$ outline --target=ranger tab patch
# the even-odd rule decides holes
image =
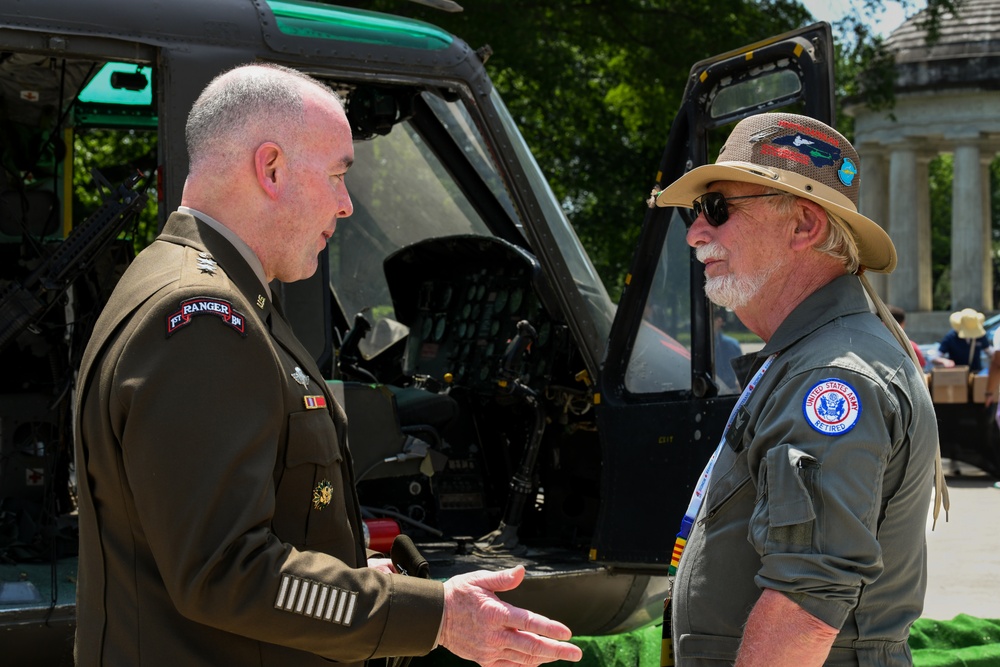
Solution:
[[[861,412],[861,403],[856,391],[848,384],[839,380],[831,378],[820,381],[807,392],[803,402],[803,410],[806,420],[812,428],[820,433],[831,436],[841,435],[851,430],[856,424]]]
[[[220,318],[224,324],[232,328],[245,337],[245,316],[234,309],[231,303],[224,300],[208,297],[195,297],[181,302],[179,310],[167,316],[167,337],[169,337],[179,329],[191,323],[193,317],[201,315],[212,315]]]

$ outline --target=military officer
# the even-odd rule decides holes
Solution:
[[[553,660],[580,660],[564,625],[501,602],[493,593],[518,586],[524,568],[462,575],[444,583],[399,575],[385,559],[367,561],[344,416],[306,349],[297,341],[268,287],[271,280],[292,281],[309,277],[338,220],[353,212],[344,180],[354,158],[351,131],[339,97],[315,80],[280,66],[250,65],[234,69],[213,80],[194,104],[186,126],[190,167],[179,211],[170,216],[160,236],[130,266],[100,317],[81,366],[76,440],[81,532],[77,645],[78,665],[158,666],[355,664],[374,657],[425,654],[439,643],[458,655],[487,665],[535,665]]]

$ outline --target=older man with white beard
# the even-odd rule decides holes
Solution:
[[[714,165],[700,166],[654,196],[655,205],[693,207],[696,217],[686,237],[705,267],[707,297],[728,308],[767,344],[757,353],[743,356],[732,363],[744,389],[732,412],[721,443],[705,469],[680,530],[675,554],[681,551],[671,603],[673,644],[678,665],[853,665],[909,666],[908,628],[921,613],[926,583],[925,524],[933,487],[937,484],[935,515],[946,498],[940,468],[935,416],[922,373],[912,361],[912,347],[862,274],[867,270],[889,273],[896,264],[896,251],[884,230],[856,210],[861,174],[857,152],[839,132],[813,119],[791,114],[760,114],[737,124]]]

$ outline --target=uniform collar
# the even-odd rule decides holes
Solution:
[[[761,366],[768,356],[780,353],[798,341],[837,318],[858,313],[871,312],[861,281],[854,275],[845,275],[835,279],[810,295],[791,312],[779,326],[770,340],[759,351],[743,355],[733,360],[731,364],[738,378],[747,378]]]
[[[845,316],[871,311],[861,282],[855,275],[844,275],[833,280],[810,295],[791,312],[779,326],[769,341],[757,354],[762,358],[783,351],[798,341],[836,319]]]
[[[266,295],[271,296],[270,289],[268,285],[261,261],[254,251],[232,230],[214,218],[198,210],[189,207],[179,206],[178,212],[193,216],[206,224],[225,238],[234,246],[254,272],[264,288]]]

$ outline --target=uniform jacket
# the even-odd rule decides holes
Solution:
[[[225,238],[190,215],[174,213],[157,240],[131,263],[98,321],[79,372],[76,447],[79,489],[80,539],[77,648],[78,665],[178,666],[239,665],[310,665],[360,662],[370,657],[423,654],[433,648],[443,611],[443,585],[437,582],[367,570],[350,454],[345,445],[346,419],[315,366],[245,260]]]
[[[912,664],[907,644],[910,625],[921,614],[926,584],[925,529],[932,487],[937,438],[935,416],[923,376],[885,326],[869,310],[859,279],[846,275],[813,293],[787,317],[761,352],[740,358],[745,381],[772,353],[777,355],[726,434],[704,501],[680,562],[674,587],[672,629],[678,666],[730,665],[735,658],[746,618],[764,587],[781,592],[840,632],[826,664],[891,667]]]

